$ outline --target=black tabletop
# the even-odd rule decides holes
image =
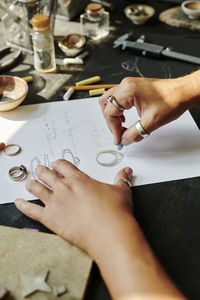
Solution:
[[[133,188],[134,213],[146,237],[160,261],[176,284],[189,299],[200,300],[200,185],[200,177],[186,179],[146,185]],[[124,0],[114,0],[114,9],[110,12],[112,29],[110,35],[98,44],[88,43],[90,51],[90,57],[86,60],[86,64],[82,71],[73,71],[71,80],[65,81],[67,85],[74,84],[74,80],[80,80],[91,76],[98,75],[102,77],[102,83],[118,83],[126,76],[141,76],[159,78],[173,78],[187,74],[197,70],[200,66],[167,58],[156,59],[137,55],[128,49],[123,51],[119,48],[113,49],[113,41],[119,36],[128,32],[132,32],[130,39],[135,40],[142,35],[146,36],[146,41],[172,48],[177,51],[199,57],[200,33],[181,28],[171,27],[158,21],[158,16],[160,12],[176,4],[171,1],[143,1],[156,8],[156,14],[149,22],[143,25],[134,25],[124,15],[124,8],[133,2]],[[26,227],[38,228],[40,231],[49,232],[46,228],[24,216],[15,208],[14,204],[2,204],[0,208],[0,224],[19,228]],[[109,294],[100,276],[96,267],[94,267],[86,296],[86,299],[110,299]],[[38,87],[34,84],[30,85],[29,94],[23,104],[28,104],[46,101],[41,97],[35,97]],[[200,106],[195,106],[190,111],[196,123],[200,129]],[[59,89],[48,101],[62,100],[63,90]],[[76,92],[71,99],[88,97],[87,92]],[[6,73],[18,75],[18,72],[12,71]],[[57,48],[57,56],[62,55]],[[30,73],[33,68],[30,66]],[[66,72],[62,70],[62,74]]]

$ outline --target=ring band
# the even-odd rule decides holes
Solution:
[[[114,184],[116,184],[120,182],[126,183],[129,187],[130,189],[132,187],[131,182],[128,180],[124,178],[121,178],[114,180]]]
[[[5,155],[10,156],[14,156],[18,154],[21,150],[21,147],[17,144],[6,144],[8,145],[4,145],[6,146],[2,149]],[[11,147],[17,147],[16,151],[9,153],[6,149],[10,148]]]
[[[21,165],[20,166],[16,166],[11,168],[8,173],[10,178],[15,181],[19,181],[23,179],[27,176],[27,170],[25,166]]]
[[[150,134],[142,127],[140,119],[138,122],[137,120],[136,127],[136,128],[139,134],[144,138],[149,136]]]
[[[107,101],[113,104],[118,110],[123,111],[124,111],[124,108],[119,104],[114,96],[110,95],[107,99]]]

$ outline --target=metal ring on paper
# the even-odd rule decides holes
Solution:
[[[99,152],[96,158],[97,163],[101,165],[101,166],[112,167],[120,163],[124,156],[122,153],[112,150],[105,150],[100,152]],[[111,162],[105,163],[101,162],[100,159],[101,156],[105,154],[110,154],[114,157],[114,161],[112,160]]]
[[[10,178],[15,181],[19,181],[24,179],[27,175],[28,172],[27,171],[26,167],[23,165],[19,165],[21,166],[16,166],[11,168],[8,173]]]
[[[5,155],[10,156],[14,156],[18,154],[21,150],[21,147],[17,144],[6,144],[8,145],[4,145],[6,146],[2,149]],[[6,150],[9,148],[12,148],[10,147],[15,147],[16,148],[17,147],[16,151],[10,153]]]

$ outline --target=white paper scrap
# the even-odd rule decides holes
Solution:
[[[107,126],[99,106],[97,99],[92,98],[63,102],[55,102],[22,106],[12,111],[0,113],[0,142],[9,143],[15,143],[21,146],[22,150],[18,155],[10,157],[0,153],[0,167],[1,171],[0,186],[0,204],[4,203],[13,202],[16,198],[21,197],[28,200],[35,199],[35,196],[26,191],[25,187],[25,183],[27,179],[19,182],[11,180],[8,175],[9,168],[23,164],[28,170],[28,178],[35,177],[34,171],[37,165],[42,164],[51,167],[51,163],[56,159],[63,158],[72,162],[83,171],[95,179],[108,183],[112,183],[114,177],[118,170],[124,167],[129,166],[133,168],[135,178],[134,185],[140,185],[186,178],[195,177],[200,175],[200,132],[189,112],[185,112],[179,119],[159,129],[142,141],[123,148],[122,153],[124,157],[121,162],[113,167],[107,167],[99,165],[96,160],[98,153],[105,150],[113,150],[117,151],[117,147],[113,143],[113,138]],[[126,112],[126,126],[130,126],[139,119],[136,111],[134,108]]]

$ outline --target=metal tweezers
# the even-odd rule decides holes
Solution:
[[[20,50],[13,51],[12,47],[6,47],[1,49],[0,50],[0,72],[2,72],[8,68],[12,67],[18,60],[20,57],[22,53],[22,51]],[[9,53],[13,53],[12,57],[6,60],[4,59],[2,60],[6,55],[11,54]]]

